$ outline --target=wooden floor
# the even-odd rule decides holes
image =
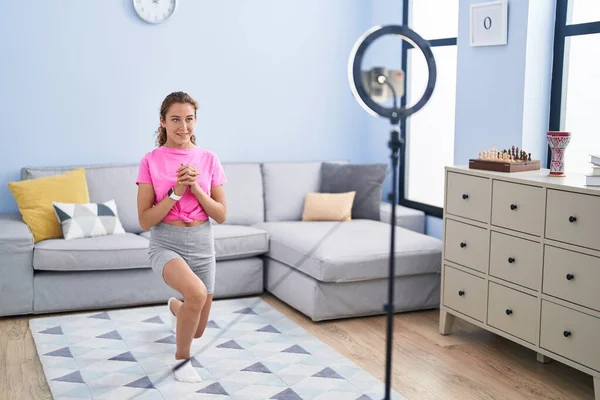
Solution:
[[[393,388],[411,400],[442,399],[478,400],[487,399],[594,399],[592,377],[554,361],[549,364],[538,363],[534,352],[457,319],[451,335],[443,336],[438,333],[438,310],[400,314],[395,317],[393,357]],[[267,301],[298,324],[378,378],[384,381],[385,363],[386,318],[382,316],[314,323],[305,317],[270,295],[264,295]],[[0,400],[52,399],[42,369],[28,326],[29,317],[15,318],[0,318]]]

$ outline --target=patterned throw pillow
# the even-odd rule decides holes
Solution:
[[[54,210],[62,229],[64,239],[88,238],[91,237],[125,233],[124,229],[118,217],[117,208],[114,199],[103,203],[88,203],[80,204],[52,202]]]

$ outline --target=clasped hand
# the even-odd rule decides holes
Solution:
[[[175,194],[179,195],[183,195],[183,194],[189,186],[190,191],[194,194],[198,193],[201,189],[197,181],[198,171],[194,167],[190,165],[186,165],[182,164],[177,171],[177,183],[175,189]]]

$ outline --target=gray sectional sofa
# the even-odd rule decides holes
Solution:
[[[315,321],[385,313],[382,306],[387,300],[387,285],[391,205],[381,203],[381,221],[356,219],[348,222],[301,222],[305,193],[319,191],[321,162],[223,163],[227,177],[228,218],[224,224],[213,223],[217,258],[215,299],[260,294],[266,290]],[[51,167],[26,167],[21,170],[21,180],[61,173],[77,167],[85,167],[90,201],[99,202],[115,199],[126,234],[72,240],[50,239],[34,244],[31,232],[18,213],[0,215],[0,316],[88,310],[161,303],[176,293],[160,280],[148,266],[148,233],[140,228],[137,216],[137,164]],[[442,243],[438,240],[424,234],[424,215],[419,211],[397,206],[395,303],[397,311],[438,308]]]

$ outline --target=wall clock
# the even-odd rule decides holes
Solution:
[[[177,4],[177,0],[133,0],[134,9],[140,18],[146,22],[154,24],[162,23],[170,17],[175,11]]]

